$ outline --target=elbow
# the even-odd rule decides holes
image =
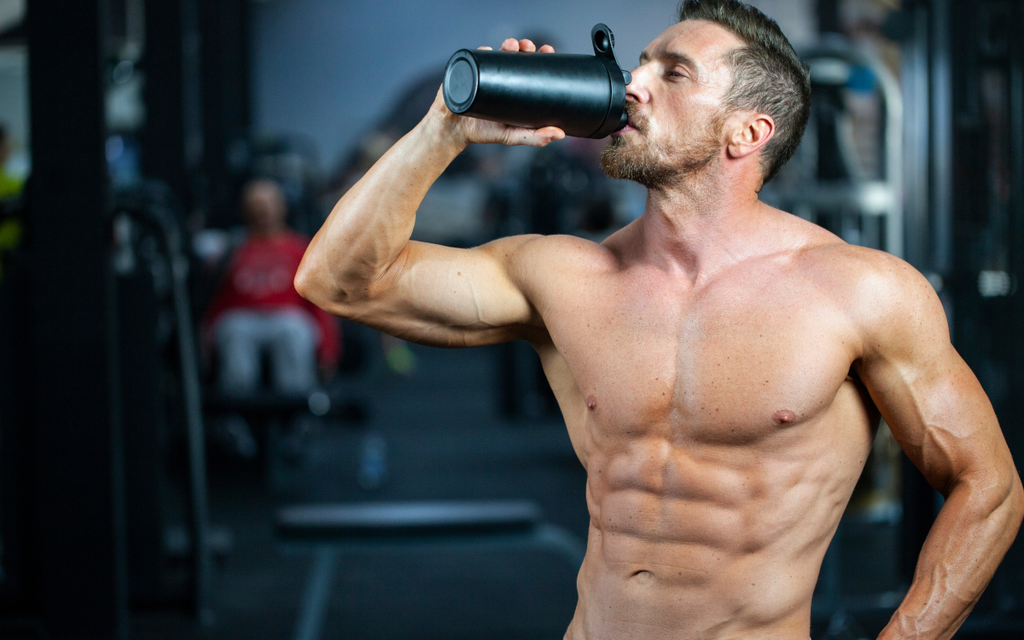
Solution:
[[[309,255],[307,255],[302,261],[293,278],[293,285],[296,292],[303,298],[323,309],[330,311],[334,298],[329,285],[325,280],[322,273],[318,272]]]
[[[315,299],[316,286],[315,285],[315,279],[312,273],[312,269],[307,265],[307,260],[303,259],[293,279],[293,285],[296,292],[303,298],[320,306]]]
[[[1010,489],[1007,496],[1006,502],[1009,507],[1010,514],[1010,521],[1014,528],[1019,530],[1022,520],[1024,520],[1024,487],[1017,472],[1015,470],[1012,477]]]
[[[951,492],[963,492],[969,503],[973,504],[979,517],[994,518],[999,524],[1000,529],[1015,536],[1024,518],[1024,488],[1015,467],[1011,463],[1007,465],[992,465],[961,475],[951,488]]]
[[[299,265],[293,278],[293,287],[300,296],[331,314],[350,319],[362,316],[381,296],[386,294],[393,277],[386,277],[388,273],[396,273],[394,264],[404,264],[403,260],[397,261],[383,271],[377,266],[378,262],[359,258],[358,254],[341,257],[332,257],[315,251],[312,244]]]
[[[1008,523],[1016,529],[1024,519],[1024,489],[1018,472],[1011,461],[1004,469],[999,478],[999,482],[993,485],[998,488],[998,507],[1005,511],[1008,519]]]
[[[999,529],[1002,530],[1008,545],[1015,540],[1020,530],[1021,524],[1024,519],[1024,491],[1018,474],[1014,471],[1010,486],[1006,492],[1002,501],[992,512]]]
[[[297,270],[293,279],[293,286],[296,292],[303,298],[331,314],[346,318],[350,318],[357,310],[359,299],[354,299],[351,288],[342,280],[325,269],[319,268],[314,260],[307,254]]]
[[[986,504],[985,510],[1000,522],[1000,528],[1013,537],[1015,537],[1024,518],[1024,489],[1016,469],[1011,466],[1008,474],[1003,474],[999,481],[988,485],[992,488],[987,492],[988,496],[981,504]]]

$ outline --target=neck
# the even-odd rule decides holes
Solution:
[[[759,201],[755,187],[749,180],[709,167],[699,173],[686,176],[671,185],[649,189],[642,225],[644,247],[656,261],[668,268],[681,270],[693,283],[708,278],[720,269],[752,255],[759,244],[754,240],[769,208]]]

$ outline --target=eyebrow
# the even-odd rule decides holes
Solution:
[[[657,57],[669,60],[674,64],[681,64],[695,71],[699,76],[702,68],[689,56],[685,54],[677,52],[666,51],[659,54]],[[639,60],[641,64],[650,59],[646,51],[640,53]]]

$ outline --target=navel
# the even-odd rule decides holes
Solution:
[[[780,409],[774,413],[773,418],[776,423],[780,424],[784,424],[792,422],[795,418],[795,414],[791,411],[784,409]]]
[[[592,395],[587,397],[587,406],[590,411],[595,411],[597,404],[596,398]]]

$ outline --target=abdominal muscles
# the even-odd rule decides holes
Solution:
[[[587,496],[591,517],[587,556],[579,576],[580,605],[567,637],[595,640],[599,638],[731,638],[756,630],[759,638],[808,638],[811,598],[821,561],[863,464],[863,459],[833,460],[833,438],[808,440],[807,433],[793,435],[797,445],[740,447],[715,445],[678,447],[658,438],[639,438],[607,453],[591,452]]]

